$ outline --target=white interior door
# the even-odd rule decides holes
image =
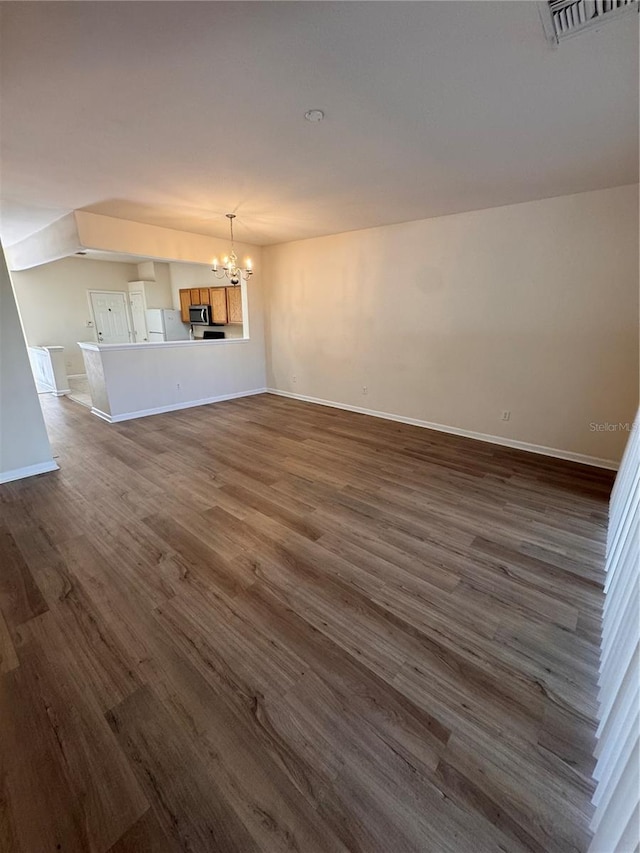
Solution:
[[[134,336],[135,342],[144,342],[149,340],[146,319],[144,298],[141,291],[132,291],[129,295]]]
[[[98,342],[107,344],[130,343],[133,337],[130,325],[127,303],[128,294],[121,292],[106,292],[90,291],[90,298],[98,340]]]

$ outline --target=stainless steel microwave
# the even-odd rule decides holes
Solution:
[[[190,324],[203,325],[211,325],[211,306],[207,305],[191,305],[189,308],[189,320]]]

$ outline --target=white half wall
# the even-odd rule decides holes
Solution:
[[[13,293],[3,254],[0,250],[0,483],[57,469],[57,465],[53,459],[29,361],[27,350]]]
[[[359,231],[263,248],[262,262],[268,286],[266,324],[268,385],[275,390],[495,438],[615,464],[620,459],[628,433],[617,425],[631,423],[638,405],[638,189],[635,185]],[[511,412],[509,421],[500,420],[504,409]]]
[[[263,358],[256,358],[256,349],[248,340],[236,340],[231,342],[218,341],[182,342],[113,346],[85,344],[85,362],[94,404],[93,413],[110,422],[117,422],[211,403],[266,391],[266,378]],[[94,383],[97,377],[104,387],[96,389]],[[101,361],[101,370],[96,361],[96,356]]]

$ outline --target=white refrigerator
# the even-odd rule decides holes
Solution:
[[[182,322],[180,311],[168,309],[147,309],[146,313],[148,332],[148,338],[149,342],[185,340],[190,338],[190,329],[189,325]]]

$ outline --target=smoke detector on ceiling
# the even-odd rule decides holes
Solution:
[[[545,33],[547,37],[552,43],[557,44],[562,40],[631,13],[638,13],[640,6],[639,0],[549,0],[539,4],[540,12]]]

